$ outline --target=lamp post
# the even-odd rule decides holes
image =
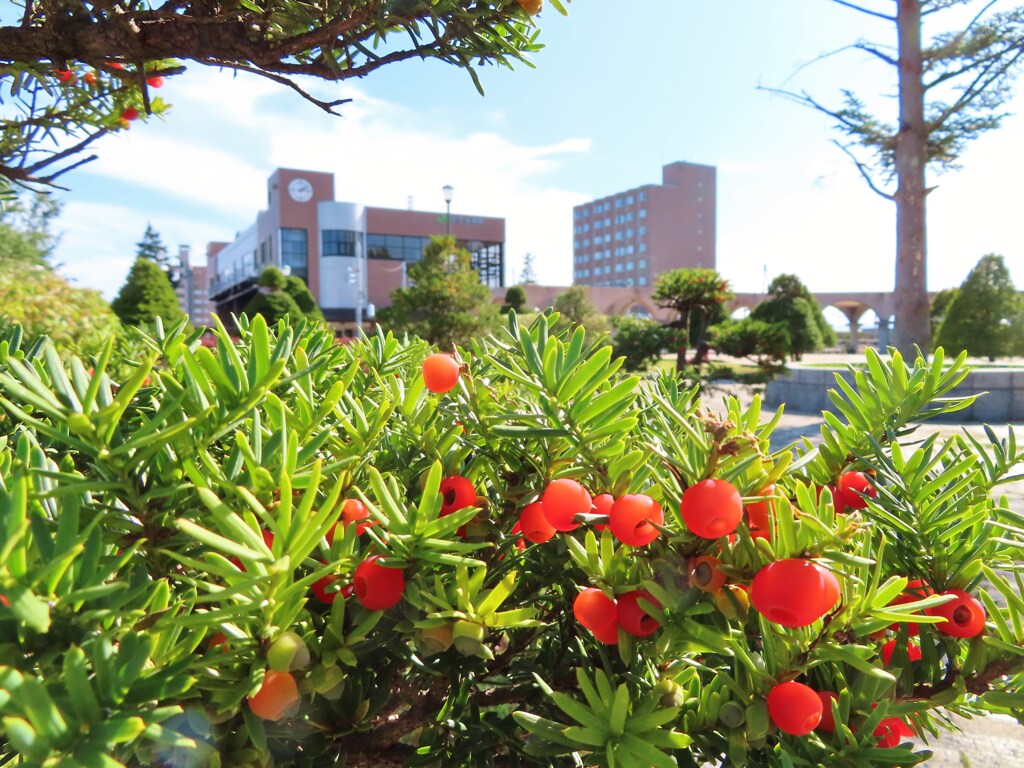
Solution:
[[[450,185],[445,185],[442,189],[446,206],[446,235],[450,237],[451,233],[450,208],[453,195],[453,187]]]

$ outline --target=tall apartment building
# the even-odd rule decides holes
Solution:
[[[178,284],[176,289],[179,305],[195,326],[212,326],[214,306],[210,299],[210,275],[207,266],[191,264],[191,246],[181,245],[179,249],[179,265],[175,267],[178,278]]]
[[[368,318],[375,308],[389,305],[391,292],[405,284],[407,264],[419,261],[430,236],[450,233],[471,253],[471,262],[485,284],[494,288],[504,285],[505,219],[459,214],[447,222],[445,213],[379,208],[334,200],[334,174],[294,169],[277,169],[268,179],[268,208],[257,215],[256,221],[229,243],[209,243],[207,256],[212,278],[211,294],[219,313],[240,312],[257,290],[256,279],[266,265],[275,265],[305,280],[328,321],[339,327],[351,327],[357,317]]]
[[[659,273],[676,268],[697,267],[716,268],[716,171],[715,167],[683,162],[675,162],[662,167],[662,184],[650,184],[604,197],[573,207],[574,283],[591,286],[650,287]]]

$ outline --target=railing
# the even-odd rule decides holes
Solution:
[[[208,293],[212,296],[223,292],[235,286],[248,279],[254,279],[259,275],[259,270],[253,265],[234,265],[231,270],[224,273],[216,275],[211,281]]]

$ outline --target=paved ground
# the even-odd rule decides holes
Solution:
[[[1024,728],[1011,719],[1003,717],[988,717],[962,722],[963,732],[946,734],[939,741],[928,746],[935,754],[924,765],[928,768],[1024,768]],[[782,447],[806,436],[816,443],[820,438],[820,427],[823,422],[819,415],[785,414],[774,434],[773,446]],[[751,387],[724,385],[705,394],[705,402],[712,408],[726,392],[748,402],[754,391]],[[920,426],[919,433],[924,436],[933,432],[951,434],[963,429],[979,435],[983,434],[982,424],[937,424]],[[1024,480],[1002,486],[1002,492],[1008,494],[1011,508],[1024,512]],[[828,355],[808,362],[831,362],[844,357]],[[1024,439],[1024,424],[1014,424],[1014,430],[1020,439]],[[1007,429],[1006,425],[995,429],[1000,436],[1005,435]],[[851,361],[863,359],[858,355],[845,358]]]

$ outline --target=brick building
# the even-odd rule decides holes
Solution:
[[[240,312],[256,290],[256,279],[264,267],[272,264],[304,278],[328,321],[340,328],[353,328],[358,316],[366,320],[375,308],[388,305],[390,293],[404,284],[408,264],[418,261],[431,235],[444,235],[449,226],[459,245],[472,253],[472,264],[488,287],[504,286],[505,219],[459,214],[447,222],[445,213],[379,208],[334,200],[334,174],[294,169],[277,169],[268,180],[268,208],[257,215],[256,220],[230,243],[210,243],[207,253],[212,282],[211,295],[219,313]]]

